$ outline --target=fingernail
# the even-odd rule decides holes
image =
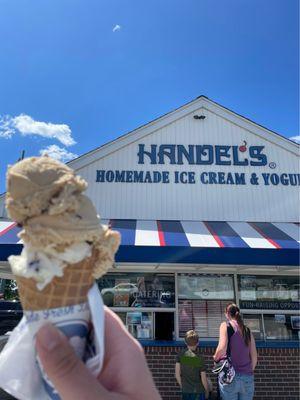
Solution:
[[[47,324],[40,328],[40,329],[37,334],[37,339],[42,346],[47,350],[50,351],[54,349],[61,341],[61,335],[60,331],[51,324]]]

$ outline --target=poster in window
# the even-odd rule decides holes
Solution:
[[[130,299],[129,293],[116,292],[114,295],[114,299],[113,306],[116,307],[128,307],[129,305],[129,297]]]
[[[126,323],[127,325],[131,324],[136,325],[141,325],[142,319],[142,313],[140,312],[128,312],[127,315]]]
[[[128,331],[132,336],[136,338],[137,336],[137,325],[133,324],[128,324],[130,325],[126,325],[126,327]]]
[[[292,329],[299,330],[300,328],[300,316],[291,316],[291,323]]]
[[[140,339],[149,339],[151,338],[150,333],[150,329],[148,328],[143,327],[139,325],[137,327],[137,338]]]
[[[286,323],[286,317],[283,313],[283,315],[279,314],[275,314],[274,317],[275,323],[279,323],[284,324]]]

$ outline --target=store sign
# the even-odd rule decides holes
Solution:
[[[299,310],[299,302],[285,301],[247,301],[241,300],[240,303],[240,308],[242,309],[267,310]]]
[[[248,149],[246,141],[240,146],[218,145],[187,145],[189,146],[170,144],[164,144],[160,145],[152,144],[148,147],[143,144],[138,144],[138,164],[142,164],[149,163],[153,165],[159,164],[184,165],[182,164],[195,165],[212,165],[259,166],[266,166],[268,161],[267,157],[263,152],[265,146],[250,146]]]
[[[277,173],[273,171],[260,173],[256,172],[245,173],[240,171],[240,167],[269,167],[272,171],[277,167],[276,163],[268,160],[265,150],[265,146],[247,146],[247,142],[243,141],[242,145],[208,145],[210,144],[199,145],[161,144],[163,145],[152,144],[148,146],[144,144],[138,144],[137,155],[137,165],[143,169],[123,170],[96,170],[96,183],[127,183],[170,184],[168,183],[181,184],[220,185],[253,185],[276,186],[280,185],[285,186],[300,186],[300,174],[287,172],[281,173]],[[228,166],[234,168],[234,170],[224,172],[220,171],[201,170],[187,171],[180,169],[174,171],[164,170],[146,170],[142,167],[146,165],[152,165],[163,166],[167,165],[182,166],[186,165],[191,166],[200,166],[204,168],[211,166]]]

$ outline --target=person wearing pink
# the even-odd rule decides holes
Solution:
[[[235,376],[232,382],[228,384],[223,384],[219,381],[220,392],[222,400],[252,400],[254,395],[254,372],[257,362],[257,352],[254,338],[249,328],[244,323],[238,305],[231,303],[226,306],[225,313],[227,321],[222,323],[220,327],[219,344],[213,357],[215,361],[217,361],[225,357],[230,351],[230,359],[235,371]]]

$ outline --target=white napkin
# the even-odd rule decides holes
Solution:
[[[69,341],[79,356],[84,358],[88,357],[85,363],[93,375],[97,376],[102,368],[104,352],[104,308],[102,299],[96,284],[88,292],[88,303],[72,306],[40,311],[24,312],[24,316],[18,325],[12,332],[7,343],[0,354],[0,387],[18,399],[23,400],[39,400],[60,399],[58,395],[53,389],[46,376],[42,375],[36,356],[35,345],[35,336],[40,327],[47,322],[51,322],[69,337]],[[90,328],[90,322],[92,322],[94,330],[93,339],[86,341],[85,334]],[[89,349],[89,354],[85,353],[87,348]]]

